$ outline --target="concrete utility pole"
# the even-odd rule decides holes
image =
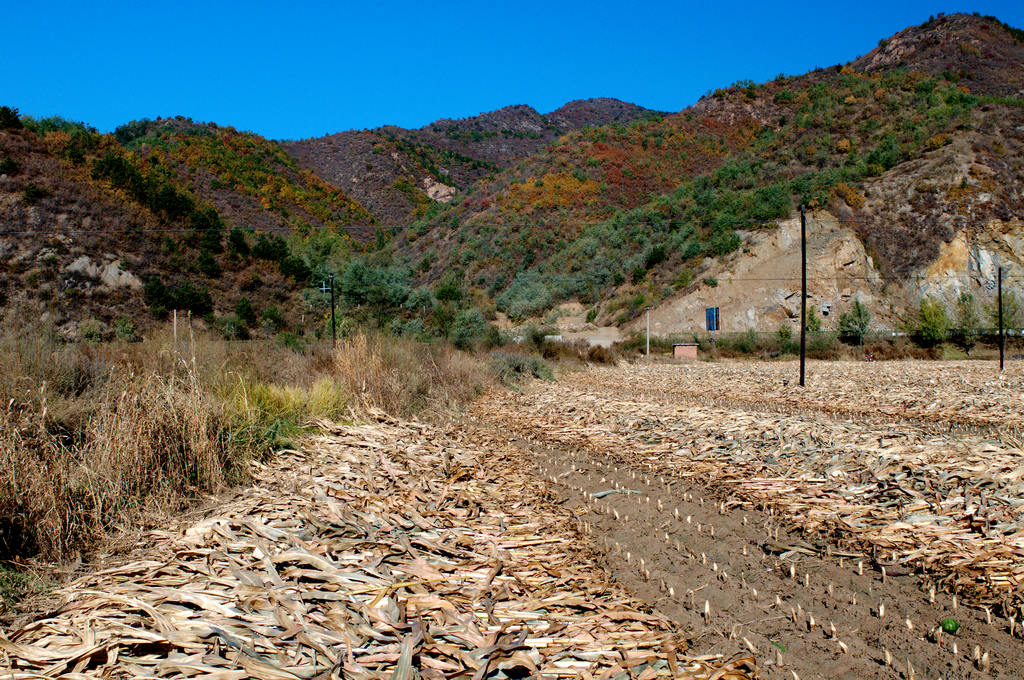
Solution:
[[[649,360],[650,348],[650,313],[651,307],[645,307],[646,315],[646,356]]]
[[[1002,266],[998,268],[997,304],[998,310],[999,342],[999,369],[1001,373],[1004,369],[1005,337],[1002,296]]]
[[[806,243],[806,230],[805,207],[802,203],[800,209],[801,231],[801,273],[802,281],[801,304],[800,350],[799,386],[805,386],[806,339],[806,316],[807,282]]]

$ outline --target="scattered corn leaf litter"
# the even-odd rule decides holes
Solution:
[[[757,674],[753,658],[686,657],[686,635],[658,614],[645,610],[605,577],[588,554],[572,514],[550,502],[544,483],[523,473],[525,466],[499,452],[464,448],[439,428],[373,414],[373,424],[358,426],[323,425],[327,433],[310,442],[306,452],[288,452],[258,472],[258,483],[185,530],[150,533],[134,558],[76,581],[57,592],[64,606],[0,638],[0,672],[16,679],[52,677],[261,679],[324,678],[372,679],[573,677],[607,680],[668,678],[745,680]]]

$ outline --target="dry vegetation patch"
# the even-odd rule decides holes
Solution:
[[[3,412],[0,422],[0,559],[33,557],[60,560],[80,551],[90,553],[112,534],[123,534],[158,509],[160,514],[179,510],[195,498],[249,479],[249,461],[294,444],[316,418],[356,418],[372,407],[399,414],[452,409],[478,393],[488,374],[483,364],[446,346],[360,334],[342,342],[335,352],[325,345],[298,353],[270,342],[230,343],[203,336],[158,334],[142,343],[96,345],[59,343],[37,328],[0,335],[0,396]]]

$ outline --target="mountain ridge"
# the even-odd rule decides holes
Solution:
[[[899,63],[878,64],[871,53],[849,63],[758,84],[747,81],[717,90],[681,112],[658,120],[568,134],[548,149],[482,183],[407,235],[403,250],[413,263],[423,253],[431,254],[428,278],[456,266],[489,290],[502,310],[517,318],[543,313],[561,301],[579,300],[603,321],[627,322],[643,305],[657,304],[678,286],[693,292],[748,241],[742,230],[790,217],[799,201],[850,222],[884,276],[913,276],[924,271],[968,223],[1014,223],[1021,213],[1022,101],[1017,93],[1017,74],[1024,73],[1024,51],[1018,35],[987,17],[950,14],[905,30],[874,51],[899,47]],[[972,46],[979,35],[993,43],[977,53],[1007,60],[979,66]],[[982,68],[976,77],[965,78],[964,68]],[[1008,72],[1016,75],[1000,86],[995,81]],[[947,60],[934,58],[938,49],[951,54]],[[627,297],[627,316],[619,313]]]
[[[459,119],[442,118],[414,130],[388,125],[368,130],[350,130],[319,137],[284,143],[284,147],[305,166],[327,181],[348,190],[383,223],[406,224],[419,215],[438,198],[445,203],[453,194],[452,189],[466,188],[483,177],[535,152],[565,132],[584,127],[664,114],[611,98],[594,98],[570,101],[546,115],[527,105],[517,104]]]
[[[413,131],[389,126],[283,143],[225,126],[180,117],[133,121],[109,135],[60,119],[34,120],[0,109],[0,249],[7,258],[0,272],[0,307],[44,315],[75,338],[75,324],[95,318],[111,330],[122,315],[144,327],[172,307],[191,310],[229,333],[323,333],[325,300],[312,286],[335,274],[348,313],[404,332],[450,334],[453,320],[504,315],[516,322],[546,318],[572,302],[593,322],[632,327],[643,307],[696,309],[716,282],[746,269],[747,252],[773,252],[764,239],[802,203],[842,235],[842,252],[864,253],[863,263],[883,281],[925,281],[919,285],[871,287],[855,284],[818,293],[846,305],[854,294],[887,306],[886,319],[899,319],[922,294],[942,296],[950,304],[963,289],[978,293],[997,262],[1024,278],[1021,183],[1024,178],[1024,102],[1018,86],[1024,66],[1021,35],[991,18],[950,14],[904,30],[850,63],[760,83],[745,81],[718,89],[679,113],[655,112],[610,98],[574,100],[544,115],[522,104],[462,119],[441,119]],[[787,289],[733,291],[747,307],[736,314],[754,324],[790,322]],[[961,290],[939,284],[957,266],[973,282]]]

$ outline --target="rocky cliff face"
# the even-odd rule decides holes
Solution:
[[[873,313],[871,327],[876,330],[899,330],[913,318],[921,298],[928,297],[943,303],[952,315],[962,294],[970,295],[982,326],[990,325],[988,310],[995,307],[997,270],[1003,268],[1003,292],[1024,300],[1024,222],[1018,218],[1004,221],[995,219],[979,226],[961,229],[947,242],[940,243],[937,256],[915,274],[897,277],[883,276],[855,229],[823,210],[808,215],[808,307],[820,316],[823,328],[836,330],[839,316],[859,300]],[[720,306],[723,332],[738,332],[750,329],[766,332],[788,325],[794,333],[799,331],[800,297],[800,230],[798,218],[781,222],[777,230],[747,235],[745,250],[728,257],[706,262],[696,287],[664,299],[651,313],[652,333],[663,335],[705,330],[705,307]],[[627,325],[627,330],[642,331],[646,320],[640,317]]]
[[[770,331],[787,325],[796,333],[799,328],[800,300],[800,225],[798,217],[780,222],[777,230],[746,234],[746,245],[742,252],[707,262],[695,287],[666,299],[651,312],[652,333],[665,334],[704,330],[706,307],[721,308],[721,331],[736,332],[751,329]],[[858,298],[875,313],[874,325],[879,328],[889,327],[901,317],[903,306],[891,306],[884,289],[886,283],[855,232],[826,211],[808,214],[808,305],[822,317],[823,327],[832,329],[839,314]],[[639,331],[646,320],[636,320],[628,328]]]

